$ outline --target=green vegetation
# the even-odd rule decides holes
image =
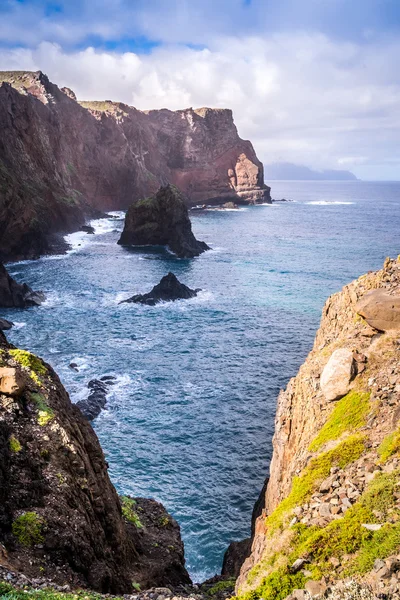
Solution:
[[[346,432],[353,432],[365,425],[366,419],[370,406],[369,400],[370,394],[365,392],[363,393],[352,391],[339,401],[337,403],[329,418],[317,436],[310,445],[309,450],[313,452],[318,451],[326,442],[337,439]]]
[[[264,600],[282,600],[288,596],[294,589],[303,589],[307,579],[301,572],[296,574],[290,574],[285,568],[281,568],[264,578],[261,584],[256,590],[248,592],[239,597],[244,600],[257,600],[261,598]]]
[[[41,385],[41,381],[40,377],[46,375],[47,370],[42,360],[34,355],[27,351],[18,349],[14,349],[9,351],[10,356],[20,364],[20,365],[29,370],[30,376],[35,383],[40,386]]]
[[[231,590],[233,591],[235,586],[235,579],[230,579],[228,580],[220,581],[206,591],[207,596],[213,596],[218,594],[221,592],[223,592]]]
[[[7,583],[0,582],[0,598],[3,600],[29,600],[33,599],[38,600],[104,600],[103,596],[99,594],[85,590],[78,590],[71,593],[65,593],[57,592],[51,589],[18,589]],[[123,600],[120,598],[114,597],[114,600]]]
[[[132,586],[135,590],[139,592],[141,591],[141,587],[139,583],[135,582],[132,582]]]
[[[42,533],[42,529],[45,523],[43,519],[35,512],[27,512],[15,519],[12,525],[12,531],[14,535],[23,546],[29,547],[43,542],[44,540]]]
[[[371,569],[376,558],[385,558],[400,548],[400,523],[391,524],[387,523],[380,530],[372,532],[361,526],[366,523],[385,522],[388,517],[393,514],[393,508],[395,504],[399,471],[392,474],[381,474],[374,479],[363,494],[358,502],[347,511],[342,519],[335,520],[324,528],[297,526],[297,536],[290,559],[291,561],[303,556],[310,556],[320,576],[331,568],[328,561],[331,556],[338,557],[345,555],[355,554],[354,558],[349,562],[347,569],[349,574],[365,573]]]
[[[137,513],[135,510],[136,504],[135,500],[126,496],[122,496],[120,497],[122,509],[122,514],[125,519],[136,527],[141,529],[143,526]]]
[[[162,527],[166,527],[170,524],[170,520],[168,516],[165,515],[159,519],[159,526]]]
[[[397,430],[385,437],[385,438],[381,444],[378,449],[378,454],[380,458],[380,462],[386,462],[392,455],[397,454],[400,450],[400,427]]]
[[[22,449],[22,447],[19,441],[16,437],[12,435],[9,440],[9,445],[11,452],[16,453],[20,452]]]
[[[287,498],[283,500],[273,513],[267,519],[266,524],[274,529],[282,525],[284,518],[290,510],[307,501],[319,483],[329,476],[331,467],[336,466],[342,468],[358,459],[365,450],[365,437],[361,435],[351,435],[337,446],[337,447],[318,456],[313,458],[300,476],[294,478],[291,491]]]
[[[30,395],[32,399],[35,403],[38,410],[38,421],[39,425],[44,426],[48,424],[55,416],[54,412],[47,404],[44,395],[39,393],[31,393]]]

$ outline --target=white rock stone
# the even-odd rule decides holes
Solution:
[[[320,381],[321,389],[326,399],[330,401],[339,399],[348,393],[351,380],[355,373],[355,369],[353,355],[351,350],[345,348],[341,348],[334,351],[323,370]]]

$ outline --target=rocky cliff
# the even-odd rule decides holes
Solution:
[[[264,185],[263,168],[250,142],[240,140],[230,110],[192,109],[174,112],[167,110],[144,112],[120,103],[106,102],[77,102],[74,94],[65,87],[61,90],[40,72],[0,72],[0,258],[4,260],[37,256],[50,251],[54,244],[53,233],[77,229],[87,216],[98,210],[126,209],[134,201],[152,194],[162,185],[169,182],[178,185],[187,196],[189,204],[212,202],[225,202],[227,198],[248,203],[270,201],[269,188]]]
[[[191,582],[184,566],[183,546],[178,525],[159,503],[150,500],[119,497],[109,479],[105,458],[92,427],[72,403],[52,368],[34,355],[10,346],[0,331],[0,568],[22,573],[29,580],[46,579],[47,585],[82,587],[110,593],[132,593],[132,584],[146,588],[153,586],[175,586]]]
[[[329,586],[343,587],[337,598],[372,598],[374,593],[400,597],[400,563],[397,557],[400,552],[400,432],[398,425],[400,414],[400,259],[387,261],[381,271],[364,275],[327,300],[312,352],[278,399],[270,477],[265,496],[265,509],[256,522],[251,554],[243,564],[237,584],[237,593],[247,598],[282,599],[291,594],[292,598],[309,598],[324,593],[330,598]],[[362,588],[352,583],[353,591],[342,591],[348,583],[337,584],[349,577],[361,581]]]

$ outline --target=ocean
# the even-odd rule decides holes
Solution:
[[[116,376],[105,411],[93,422],[110,466],[110,475],[119,493],[156,498],[163,503],[181,525],[189,571],[196,582],[205,579],[220,571],[223,554],[230,541],[249,536],[252,507],[268,473],[277,394],[297,371],[312,346],[324,302],[328,296],[359,275],[381,267],[386,256],[397,256],[400,251],[400,183],[342,182],[272,182],[272,196],[294,201],[245,208],[239,210],[192,212],[193,233],[213,249],[193,260],[179,260],[163,249],[129,249],[116,245],[123,226],[123,213],[114,213],[115,218],[95,221],[96,235],[78,233],[68,236],[73,248],[67,255],[9,264],[9,272],[17,279],[45,292],[48,300],[41,308],[3,310],[0,315],[16,323],[8,336],[11,342],[43,357],[55,368],[74,402],[88,395],[87,381],[106,375]],[[150,307],[118,302],[134,294],[148,291],[170,270],[185,284],[203,290],[196,299]],[[72,361],[78,365],[79,373],[68,367]]]

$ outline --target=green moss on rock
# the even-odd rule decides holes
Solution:
[[[9,445],[11,452],[16,453],[20,452],[22,449],[22,447],[19,441],[16,437],[12,435],[9,440]]]
[[[323,445],[329,441],[338,439],[342,435],[347,432],[354,432],[366,424],[366,417],[370,408],[370,401],[369,403],[370,394],[366,392],[357,392],[353,391],[337,402],[333,411],[327,421],[311,444],[309,450],[313,452],[318,451]]]
[[[38,421],[39,425],[44,426],[48,424],[54,417],[54,411],[47,405],[46,400],[43,394],[37,393],[31,393],[30,395],[32,399],[35,403],[38,410]]]
[[[257,600],[263,597],[263,600],[283,600],[295,589],[303,589],[307,579],[302,573],[292,574],[285,568],[281,568],[265,577],[259,587],[255,590],[246,593],[240,596],[241,600]]]
[[[43,519],[35,512],[26,512],[15,519],[12,525],[12,531],[14,535],[23,546],[30,547],[34,545],[42,543],[44,539],[42,534],[42,530],[45,523]]]
[[[42,360],[37,357],[31,353],[27,351],[18,349],[9,350],[9,353],[12,358],[29,371],[30,376],[35,383],[40,386],[42,384],[41,379],[42,376],[46,375],[47,370]]]

